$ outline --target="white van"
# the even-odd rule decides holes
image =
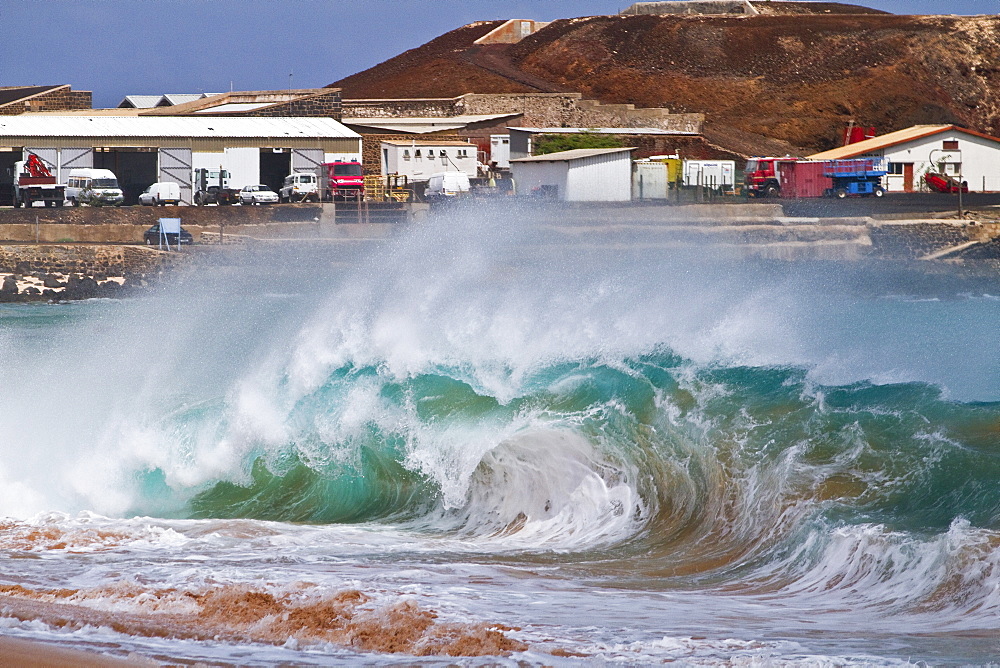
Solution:
[[[123,193],[113,172],[106,169],[84,168],[75,168],[70,170],[65,190],[65,197],[73,205],[88,204],[94,206],[107,205],[120,206],[124,201]]]
[[[278,193],[280,202],[291,202],[318,201],[318,188],[316,174],[305,172],[298,172],[286,176],[282,186]]]
[[[139,203],[142,205],[175,205],[179,204],[181,200],[179,183],[171,182],[159,182],[151,185],[139,195]]]
[[[442,172],[433,174],[429,177],[428,184],[425,190],[425,198],[429,200],[454,197],[463,195],[468,193],[470,189],[470,183],[468,175],[464,172],[453,171],[451,172]]]

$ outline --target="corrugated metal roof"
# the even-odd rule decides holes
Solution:
[[[162,99],[172,105],[177,105],[202,99],[208,97],[210,94],[202,93],[197,94],[163,94]]]
[[[20,115],[16,116],[0,116],[0,137],[173,137],[216,138],[225,137],[268,138],[285,137],[358,138],[362,136],[333,119],[324,117],[222,117],[166,116],[90,116]]]
[[[134,108],[151,108],[153,107],[162,100],[162,95],[127,95],[119,106],[123,106],[126,102]]]
[[[982,133],[952,125],[918,125],[901,130],[808,156],[809,159],[820,160],[828,160],[850,158],[881,150],[896,145],[949,131],[960,132],[1000,142],[1000,138],[993,137]]]
[[[575,149],[536,156],[531,156],[522,158],[512,159],[509,162],[551,162],[568,161],[623,152],[631,152],[635,148],[597,148],[593,149]]]

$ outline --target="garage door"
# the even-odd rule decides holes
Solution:
[[[324,162],[324,153],[323,149],[293,149],[291,157],[291,168],[292,172],[307,172],[314,173],[316,168]]]
[[[61,153],[60,176],[61,182],[65,183],[71,169],[76,168],[92,168],[94,163],[94,153],[92,148],[62,148]]]
[[[159,153],[159,182],[173,182],[179,184],[181,201],[192,204],[192,150],[181,148],[160,148]]]
[[[26,160],[29,153],[35,154],[45,165],[53,175],[57,175],[58,161],[58,148],[36,148],[24,147],[24,157]]]

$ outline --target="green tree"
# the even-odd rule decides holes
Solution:
[[[544,134],[532,137],[533,155],[542,155],[562,151],[577,149],[604,148],[619,148],[623,147],[621,139],[614,135],[602,134],[592,130],[585,130],[579,133],[553,134]]]

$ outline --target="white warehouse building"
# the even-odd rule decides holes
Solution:
[[[825,160],[874,157],[887,159],[889,171],[883,182],[888,192],[910,192],[922,189],[924,173],[931,172],[943,173],[966,182],[970,191],[1000,191],[1000,138],[952,125],[918,125],[809,156],[809,160]]]
[[[16,116],[0,116],[0,193],[10,191],[5,185],[13,182],[13,165],[33,152],[44,162],[60,183],[65,183],[71,169],[80,167],[105,168],[115,172],[126,196],[126,203],[135,203],[140,192],[154,182],[175,182],[180,185],[182,201],[192,202],[193,170],[200,168],[217,169],[221,166],[230,172],[230,187],[262,183],[277,191],[286,175],[294,171],[313,171],[315,166],[324,162],[361,159],[361,136],[332,118],[320,117],[225,117],[137,116],[24,114]]]
[[[576,149],[510,160],[512,175],[518,196],[535,196],[571,202],[604,201],[629,201],[631,197],[632,169],[631,148],[601,148],[597,149]]]

